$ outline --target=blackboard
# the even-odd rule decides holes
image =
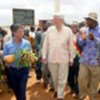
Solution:
[[[24,25],[34,25],[34,10],[20,9],[13,9],[13,23],[18,23]]]

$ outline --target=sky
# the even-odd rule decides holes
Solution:
[[[53,14],[55,10],[54,6],[55,4],[54,0],[2,0],[2,2],[0,2],[0,27],[1,25],[5,26],[13,24],[12,23],[13,18],[12,17],[12,10],[13,8],[30,9],[34,9],[35,11],[35,18],[36,22],[40,19],[51,19]],[[95,12],[97,13],[99,18],[98,20],[100,21],[100,0],[60,0],[60,12],[64,14],[65,15],[65,19],[66,23],[71,23],[73,21],[78,21],[78,22],[82,21],[84,17],[88,15],[89,12]]]

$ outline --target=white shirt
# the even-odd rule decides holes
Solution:
[[[52,26],[47,30],[43,45],[42,52],[43,59],[47,59],[46,57],[48,57],[48,61],[50,63],[66,63],[70,62],[68,61],[73,62],[74,56],[74,52],[73,39],[73,35],[71,30],[69,30],[71,29],[65,26],[62,26],[62,28],[61,32],[58,32],[55,26]]]
[[[29,35],[32,36],[34,39],[35,37],[35,32],[31,32],[30,30]]]

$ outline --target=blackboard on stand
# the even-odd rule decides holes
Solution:
[[[13,23],[18,23],[24,25],[31,26],[29,25],[34,25],[34,10],[24,9],[13,9]]]

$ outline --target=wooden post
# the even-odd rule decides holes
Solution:
[[[60,11],[60,0],[55,0],[55,13],[61,12]]]

